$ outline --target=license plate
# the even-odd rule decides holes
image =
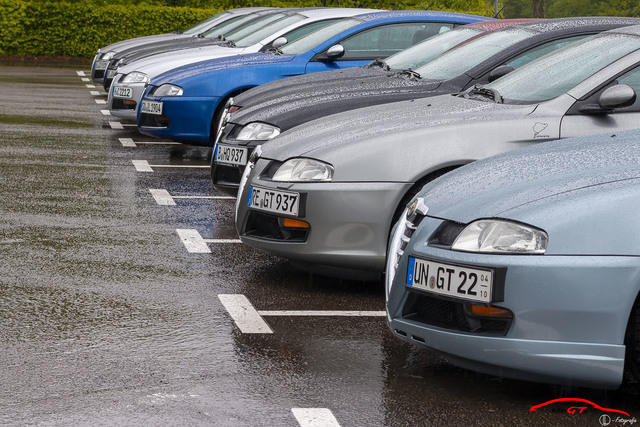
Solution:
[[[298,214],[300,194],[299,193],[268,189],[259,187],[252,186],[249,188],[248,201],[249,208],[288,215],[297,216]]]
[[[217,163],[243,166],[247,164],[248,156],[249,152],[248,148],[244,147],[238,147],[230,145],[220,144],[216,144],[215,151],[215,162]]]
[[[115,88],[114,86],[113,96],[119,98],[132,98],[132,88],[128,87],[116,86]]]
[[[409,257],[409,261],[406,285],[410,287],[436,294],[478,302],[488,303],[492,301],[493,279],[493,272],[489,270],[484,270],[464,267]]]
[[[103,70],[106,69],[107,66],[109,61],[105,60],[97,60],[95,64],[95,69],[99,70]]]
[[[160,115],[162,114],[163,106],[163,102],[147,101],[143,100],[141,106],[141,112],[144,113],[151,114]]]

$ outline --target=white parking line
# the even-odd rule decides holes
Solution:
[[[154,172],[152,168],[150,166],[147,160],[132,160],[132,162],[137,172]]]
[[[77,75],[81,77],[84,77],[85,76],[85,72],[83,71],[76,71]]]
[[[88,78],[84,77],[80,79],[82,80],[80,81],[84,82],[88,82],[92,81]]]
[[[203,239],[198,231],[194,229],[175,229],[182,242],[185,247],[189,253],[211,253],[211,251],[207,244],[207,240]]]
[[[131,138],[119,138],[120,143],[125,147],[137,147],[138,144],[151,145],[180,145],[180,143],[179,142],[175,142],[169,141],[170,142],[160,141],[135,141]]]
[[[90,94],[93,96],[99,96],[102,94],[98,91],[90,91]]]
[[[157,204],[163,206],[175,206],[176,204],[170,193],[164,189],[149,189],[150,192]]]
[[[292,408],[291,411],[301,427],[340,427],[340,425],[331,411],[326,408]]]
[[[112,129],[116,130],[120,130],[124,129],[123,124],[118,121],[109,121],[109,125]]]
[[[100,99],[95,99],[95,103],[98,104],[106,104],[107,102],[106,100]]]
[[[240,294],[219,294],[218,298],[242,333],[251,334],[257,333],[264,334],[269,334],[273,333],[270,327],[258,313],[246,297]]]
[[[85,86],[90,89],[96,88],[96,86],[92,84],[86,84]]]
[[[100,110],[101,114],[105,116],[107,116],[111,115],[109,110],[103,109],[104,110]]]
[[[343,310],[345,311],[331,310],[262,310],[257,312],[262,316],[298,316],[321,317],[386,317],[386,311],[355,311]]]

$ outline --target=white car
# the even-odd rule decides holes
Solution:
[[[376,11],[372,9],[344,8],[322,8],[304,10],[286,11],[266,16],[267,26],[261,19],[229,36],[228,44],[179,50],[151,56],[118,68],[108,94],[108,107],[112,115],[125,119],[135,120],[137,107],[148,84],[151,79],[174,68],[210,59],[264,51],[295,40],[334,22],[338,19]]]

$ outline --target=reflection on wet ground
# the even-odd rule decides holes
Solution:
[[[573,415],[548,410],[529,414],[529,406],[568,394],[639,414],[640,406],[635,395],[587,390],[573,390],[488,377],[452,367],[434,353],[403,344],[390,335],[382,318],[268,317],[273,335],[242,335],[219,302],[218,294],[244,294],[259,310],[384,310],[383,284],[328,279],[297,271],[284,261],[238,245],[210,244],[211,254],[188,254],[175,231],[181,228],[196,229],[205,238],[234,239],[233,200],[181,199],[176,206],[158,206],[148,189],[164,189],[175,195],[212,195],[208,169],[159,169],[151,173],[137,173],[130,160],[143,159],[152,164],[207,164],[211,149],[178,145],[123,147],[118,138],[149,139],[136,135],[133,129],[111,130],[89,90],[72,69],[2,67],[0,73],[0,171],[0,379],[0,424],[97,424],[297,425],[290,408],[329,408],[342,426],[475,424],[480,425],[599,425],[596,413]]]

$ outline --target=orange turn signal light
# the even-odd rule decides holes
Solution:
[[[136,105],[136,101],[132,100],[126,100],[123,102],[127,105]]]
[[[467,306],[469,313],[476,316],[487,317],[512,318],[513,316],[510,310],[497,307],[490,307],[478,305],[471,304]]]
[[[310,226],[307,222],[300,220],[288,218],[284,218],[283,221],[283,226],[286,228],[302,228],[306,229],[310,228]]]
[[[235,105],[233,105],[229,108],[228,113],[232,113],[240,109],[242,107]]]

